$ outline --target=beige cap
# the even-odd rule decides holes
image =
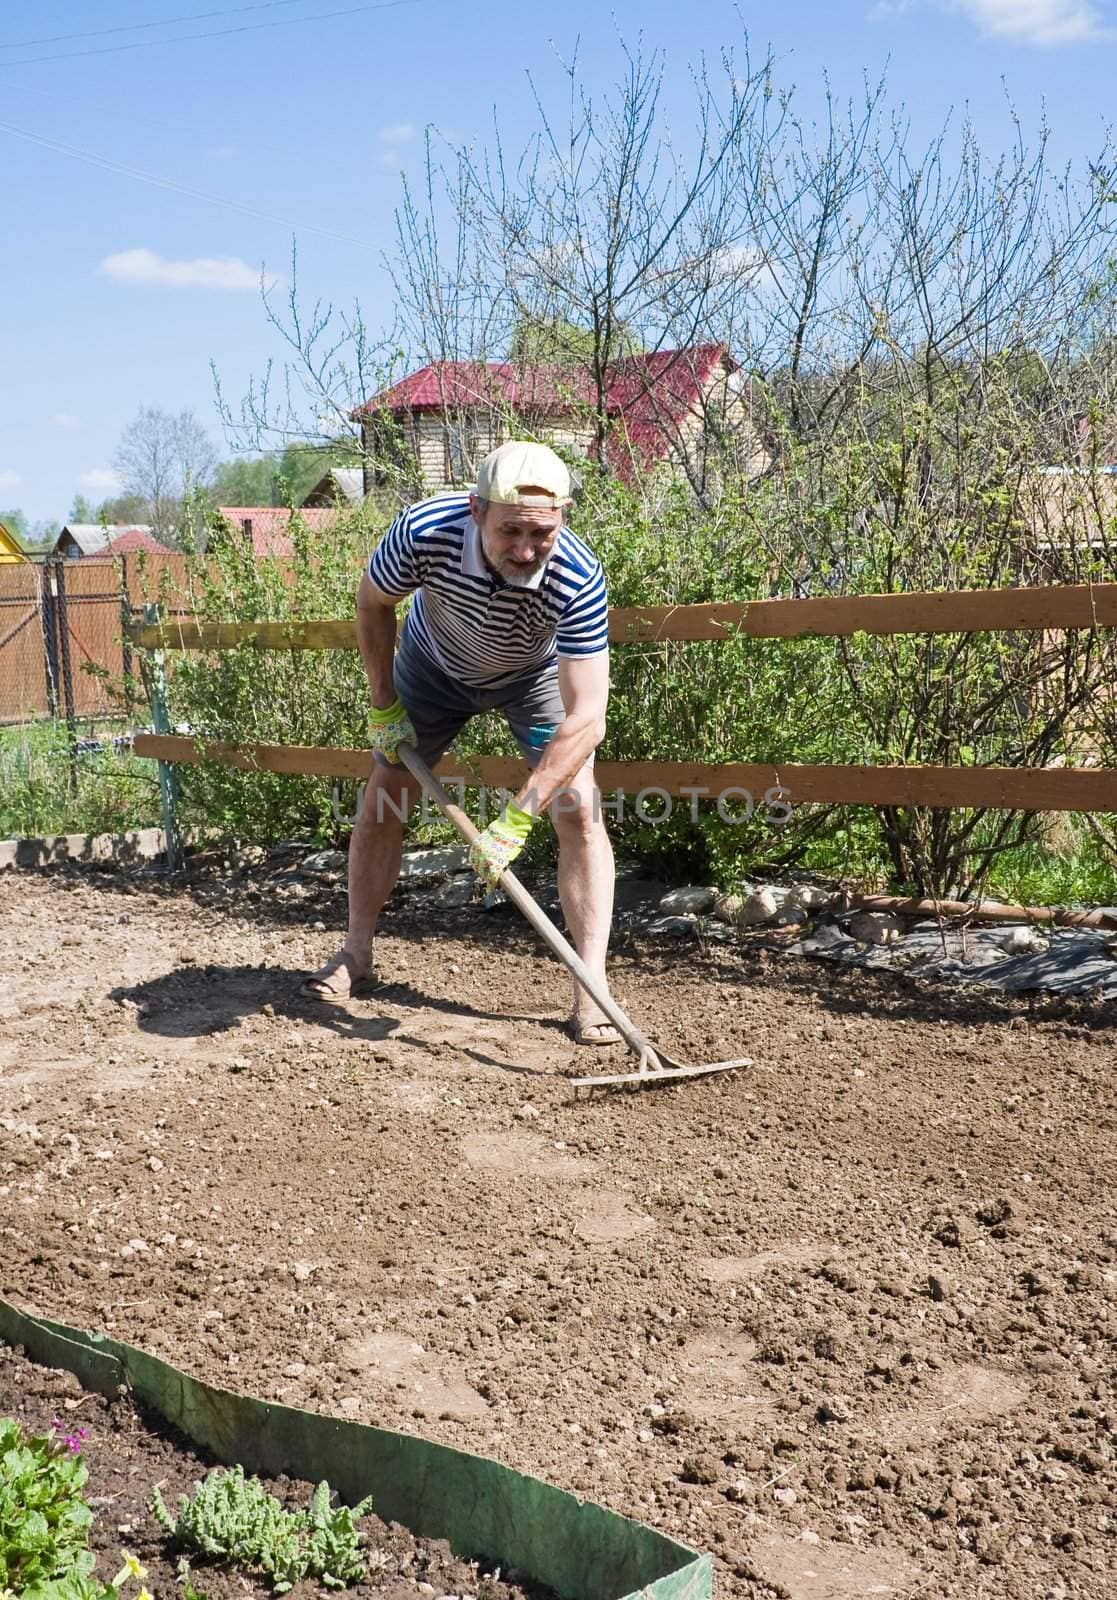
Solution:
[[[562,508],[571,502],[571,483],[569,471],[559,456],[546,445],[527,441],[507,441],[489,454],[480,465],[476,492],[479,498],[492,503],[533,507]]]

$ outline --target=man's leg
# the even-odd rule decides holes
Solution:
[[[565,918],[577,953],[606,989],[606,957],[612,917],[614,882],[614,860],[591,767],[585,766],[555,800],[551,808],[558,841],[558,885]],[[618,1043],[619,1035],[581,985],[575,981],[571,1025],[575,1039],[583,1043]]]
[[[342,949],[303,986],[305,996],[327,1000],[348,997],[354,987],[371,977],[373,937],[379,915],[397,880],[400,869],[404,821],[417,799],[416,788],[404,769],[374,762],[359,815],[351,835],[348,859],[348,933]]]

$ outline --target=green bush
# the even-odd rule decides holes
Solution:
[[[733,636],[711,643],[622,644],[612,652],[613,691],[603,759],[720,763],[1040,766],[1074,761],[1105,654],[1098,638],[977,633],[780,640]],[[825,460],[784,439],[782,471],[746,485],[727,481],[714,505],[701,506],[681,483],[646,483],[639,494],[582,463],[584,491],[571,520],[604,561],[613,606],[736,601],[802,594],[852,594],[940,588],[996,588],[1019,580],[1019,544],[998,531],[1010,516],[995,481],[1009,469],[993,452],[983,480],[921,502],[903,478],[902,464],[926,418],[917,410],[914,422],[882,420],[872,440],[851,429]],[[712,803],[674,802],[669,822],[657,825],[631,813],[610,828],[621,852],[669,875],[692,875],[730,886],[759,863],[795,864],[868,883],[947,895],[979,890],[995,871],[1010,879],[1015,852],[1044,855],[1037,820],[1028,813],[798,805],[793,792],[769,803],[758,793],[746,822],[725,821]],[[259,651],[246,645],[225,651],[171,656],[171,720],[199,738],[295,745],[364,745],[367,710],[366,678],[355,652]],[[191,558],[191,605],[201,621],[312,620],[352,617],[359,574],[387,522],[387,513],[362,506],[315,539],[292,513],[293,563],[260,560],[243,541],[212,536],[207,558]],[[214,764],[178,769],[184,821],[226,836],[261,839],[300,836],[334,841],[347,830],[332,814],[329,779],[240,772]],[[504,722],[488,716],[472,723],[462,742],[479,755],[515,753]],[[1112,852],[1074,881],[1117,894]],[[531,859],[541,865],[552,845],[541,832]],[[966,480],[967,458],[950,466],[947,483]],[[439,826],[414,824],[412,837],[446,836]]]
[[[74,755],[70,733],[64,722],[47,722],[0,730],[0,838],[32,838],[64,833],[117,833],[157,824],[160,816],[156,777],[149,763],[106,746],[100,753]]]

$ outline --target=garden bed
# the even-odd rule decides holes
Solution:
[[[927,989],[895,976],[812,963],[754,944],[627,942],[612,959],[614,988],[649,1034],[694,1060],[752,1055],[752,1071],[648,1093],[575,1100],[567,1077],[624,1057],[576,1050],[564,1036],[565,979],[510,912],[436,906],[403,892],[389,905],[378,953],[384,988],[357,1002],[322,1007],[297,998],[298,977],[334,949],[344,907],[338,885],[292,872],[286,881],[215,867],[189,885],[67,867],[0,878],[0,1283],[25,1306],[142,1346],[214,1384],[479,1451],[714,1553],[718,1600],[896,1597],[1110,1600],[1117,1553],[1113,1327],[1117,1304],[1115,1020],[1113,1006],[1076,998]]]
[[[22,1352],[0,1343],[0,1417],[14,1417],[28,1433],[47,1434],[70,1435],[90,1473],[83,1493],[95,1512],[90,1543],[97,1555],[97,1574],[106,1582],[119,1569],[122,1549],[137,1557],[146,1570],[146,1584],[155,1600],[172,1600],[183,1593],[177,1574],[180,1554],[156,1522],[147,1502],[157,1485],[170,1510],[217,1463],[156,1417],[142,1412],[125,1396],[111,1403],[97,1394],[84,1392],[73,1374],[33,1364]],[[385,1523],[373,1512],[360,1520],[367,1577],[343,1590],[326,1590],[308,1578],[287,1592],[296,1600],[333,1592],[358,1600],[417,1600],[421,1596],[469,1596],[493,1600],[550,1600],[551,1591],[500,1571],[496,1564],[467,1562],[455,1557],[444,1540],[418,1539],[397,1523]],[[274,1592],[267,1583],[239,1568],[226,1568],[191,1556],[191,1583],[208,1600],[264,1600]],[[261,1483],[289,1509],[307,1507],[314,1485],[287,1478],[263,1478]]]

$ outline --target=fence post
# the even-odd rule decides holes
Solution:
[[[64,708],[67,726],[70,757],[70,788],[75,794],[78,786],[76,745],[77,739],[77,730],[73,684],[64,563],[60,560],[57,564],[57,600],[56,615],[60,657]]]
[[[120,556],[121,620],[122,628],[122,669],[125,713],[129,726],[134,717],[134,667],[131,632],[133,617],[128,584],[128,556],[126,552]]]
[[[58,689],[59,677],[57,653],[57,638],[54,563],[46,562],[43,568],[42,582],[40,586],[41,620],[48,715],[52,721],[58,718]]]
[[[158,760],[158,772],[165,843],[165,855],[168,872],[178,871],[182,863],[182,851],[177,819],[177,779],[173,766],[162,760]],[[160,649],[140,654],[140,667],[156,734],[168,734],[172,732],[167,705],[164,654]],[[142,615],[145,625],[153,625],[159,621],[159,608],[157,604],[146,604]]]

